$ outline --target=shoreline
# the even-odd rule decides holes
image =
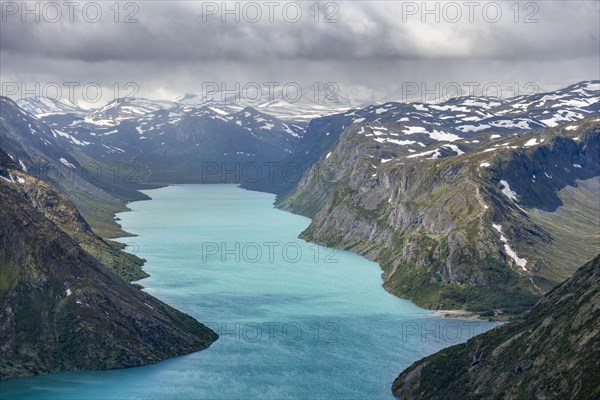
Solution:
[[[418,305],[417,306],[421,308],[430,311],[431,315],[446,319],[456,319],[480,321],[501,321],[502,319],[487,317],[475,312],[462,309],[440,309],[438,310],[425,308]],[[114,218],[118,218],[116,214],[132,211],[128,206],[131,202],[153,200],[147,193],[143,192],[147,190],[153,190],[173,186],[191,184],[198,184],[196,183],[176,183],[166,184],[162,184],[155,184],[156,186],[149,189],[137,189],[137,191],[147,196],[148,198],[137,200],[127,201],[125,210],[117,212],[113,214]],[[297,215],[306,216],[283,208],[277,203],[278,194],[261,190],[256,190],[244,187],[241,183],[234,184],[241,189],[265,193],[269,193],[275,195],[275,199],[273,203],[274,208]],[[119,222],[115,221],[119,226],[121,230],[127,234],[127,236],[121,236],[110,240],[137,236],[137,235],[124,230]],[[351,250],[347,250],[353,253],[372,261],[376,262],[383,274],[383,270],[377,261],[371,260],[367,257]],[[416,305],[412,300],[407,298],[400,297],[395,294],[390,292],[384,288],[384,290],[393,296],[403,300],[407,300],[412,302]],[[143,288],[139,281],[133,281],[129,283],[135,283]],[[308,241],[310,243],[324,245],[319,243]],[[141,265],[142,270],[147,260]]]
[[[471,320],[488,321],[492,320],[484,317],[477,313],[465,310],[447,310],[432,310],[432,315],[443,318],[448,319],[458,319]]]

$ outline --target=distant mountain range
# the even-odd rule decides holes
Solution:
[[[125,107],[121,114],[111,114],[117,117],[121,116],[125,117],[156,110],[160,108],[169,109],[177,106],[196,107],[208,107],[228,113],[239,111],[247,107],[252,107],[259,111],[284,120],[301,121],[307,122],[312,119],[383,101],[390,96],[378,90],[359,85],[335,82],[316,82],[311,85],[304,86],[291,82],[284,84],[269,83],[274,86],[254,84],[249,87],[225,86],[221,87],[216,83],[207,86],[207,91],[199,93],[190,92],[171,100],[153,100],[130,97],[115,100],[104,106],[85,110],[67,100],[39,97],[31,97],[17,100],[17,104],[26,111],[39,117],[50,114],[67,113],[80,113],[86,115],[93,115],[92,119],[101,124],[103,119],[97,116],[111,116],[105,112],[117,108],[119,103]],[[112,117],[103,121],[113,121]]]
[[[599,163],[597,159],[600,81],[584,81],[556,91],[511,99],[459,97],[440,103],[383,103],[304,121],[283,120],[250,107],[188,95],[174,101],[156,101],[137,98],[119,99],[101,108],[85,112],[62,109],[32,117],[7,98],[2,99],[2,119],[8,134],[2,147],[27,168],[50,163],[75,170],[91,165],[109,170],[115,165],[130,167],[129,174],[116,182],[109,173],[93,182],[76,173],[72,181],[55,179],[66,192],[82,191],[115,203],[136,198],[137,188],[174,183],[238,182],[249,188],[276,192],[279,206],[314,218],[303,237],[332,246],[348,248],[381,262],[386,289],[431,308],[464,307],[487,313],[517,313],[530,307],[539,296],[572,273],[586,258],[594,255],[589,245],[598,238],[595,217],[588,212],[598,192]],[[87,200],[72,196],[87,219]],[[577,230],[563,221],[568,214],[580,226]],[[557,242],[567,246],[556,252]]]
[[[25,111],[36,116],[41,116],[49,114],[62,113],[84,113],[84,110],[70,101],[65,99],[55,99],[43,97],[29,97],[29,98],[17,100],[17,104]]]

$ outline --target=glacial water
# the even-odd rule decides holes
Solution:
[[[146,191],[153,199],[129,204],[132,211],[119,214],[124,229],[139,236],[120,239],[147,262],[144,268],[152,276],[140,282],[149,293],[205,323],[217,331],[222,337],[207,350],[144,367],[98,372],[64,372],[0,383],[0,398],[5,399],[369,399],[389,399],[391,383],[398,373],[415,361],[442,348],[459,343],[496,325],[488,322],[444,319],[384,291],[378,265],[350,252],[332,250],[302,241],[296,236],[309,225],[309,219],[273,208],[274,195],[244,190],[233,185],[181,185]]]

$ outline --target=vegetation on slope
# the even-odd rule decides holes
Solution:
[[[104,267],[54,223],[27,201],[17,188],[20,183],[9,183],[4,176],[0,181],[0,258],[0,334],[2,341],[0,348],[0,380],[62,370],[89,370],[119,368],[143,365],[206,348],[218,337],[215,333],[189,316],[178,311],[131,285]],[[13,174],[8,176],[19,182]]]
[[[405,400],[414,400],[521,399],[568,399],[579,400],[596,399],[600,397],[600,381],[597,374],[600,368],[600,255],[578,270],[571,278],[550,292],[526,315],[521,319],[513,321],[471,339],[466,343],[450,347],[417,362],[401,373],[393,384],[392,391],[395,396]]]

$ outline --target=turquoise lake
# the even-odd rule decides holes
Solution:
[[[392,399],[390,388],[395,377],[413,362],[442,348],[462,342],[497,325],[491,322],[440,318],[408,301],[397,298],[383,290],[380,266],[353,253],[325,248],[301,240],[297,237],[310,223],[309,219],[273,208],[274,195],[244,190],[234,185],[180,185],[145,191],[153,200],[130,203],[131,211],[119,214],[123,228],[138,236],[120,239],[133,252],[147,260],[144,268],[151,276],[139,282],[148,293],[189,314],[214,329],[222,337],[207,350],[144,367],[100,372],[66,372],[9,381],[0,383],[0,397],[8,399],[359,399]]]

